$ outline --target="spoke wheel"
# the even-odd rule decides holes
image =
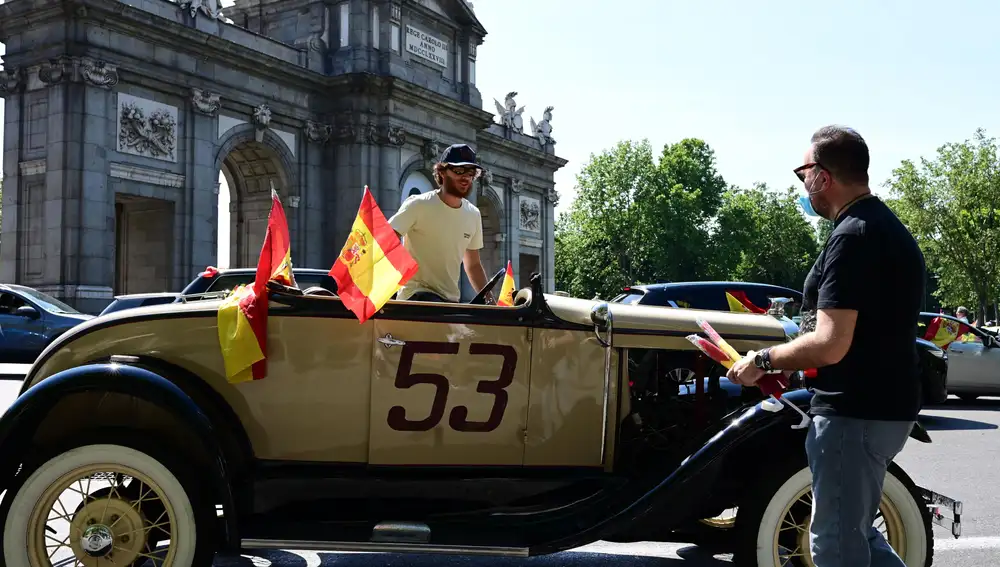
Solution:
[[[791,474],[777,474],[774,483],[753,487],[737,511],[736,528],[740,533],[740,547],[735,558],[738,564],[759,567],[815,567],[810,552],[810,532],[813,503],[811,484],[812,477],[808,467],[794,467]],[[893,463],[886,476],[878,511],[873,524],[908,567],[929,567],[933,554],[933,542],[929,518],[922,505],[922,500],[909,478]]]
[[[43,463],[6,495],[11,499],[4,515],[3,552],[7,567],[59,567],[63,566],[112,567],[151,565],[158,567],[188,566],[194,562],[197,544],[194,508],[182,484],[166,466],[146,453],[125,446],[108,444],[82,446],[62,453]]]

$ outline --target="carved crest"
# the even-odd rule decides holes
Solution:
[[[220,98],[220,94],[207,92],[196,88],[192,88],[192,105],[197,112],[208,115],[213,115],[219,110],[221,103]]]
[[[406,133],[404,128],[400,126],[389,126],[387,132],[387,138],[390,144],[397,146],[402,146],[406,140]]]
[[[423,149],[423,154],[426,160],[432,162],[436,162],[440,157],[443,150],[441,143],[436,140],[429,140],[425,142]]]
[[[266,103],[263,103],[254,108],[252,119],[255,129],[255,138],[257,142],[262,142],[264,133],[268,126],[271,120],[271,111],[269,107]]]
[[[72,72],[72,68],[73,62],[71,58],[64,56],[51,59],[43,63],[39,69],[38,74],[39,80],[44,83],[50,85],[56,84],[69,79]]]
[[[322,123],[309,120],[306,124],[306,129],[305,131],[307,139],[316,143],[324,143],[328,142],[332,135],[333,131],[333,125]]]
[[[0,71],[0,93],[15,93],[22,85],[22,81],[23,71],[19,68],[9,68]]]
[[[84,81],[94,86],[107,89],[118,84],[119,78],[116,66],[107,63],[103,61],[98,61],[86,59],[82,61],[81,72]]]
[[[514,194],[519,193],[523,190],[523,180],[518,178],[511,178],[511,190]]]

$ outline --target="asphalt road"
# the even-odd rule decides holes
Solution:
[[[935,527],[935,566],[952,567],[985,567],[1000,564],[1000,492],[994,470],[1000,459],[1000,398],[985,398],[969,404],[952,398],[947,404],[923,411],[921,421],[931,434],[934,443],[924,444],[910,440],[897,461],[917,484],[964,502],[963,531],[961,538],[955,539],[941,528]],[[682,544],[597,544],[551,556],[526,559],[486,558],[346,553],[320,553],[294,550],[280,551],[248,550],[240,558],[219,558],[216,566],[275,567],[394,567],[398,566],[433,567],[607,566],[636,567],[707,567],[732,564],[726,555],[712,556],[696,547]],[[5,409],[16,394],[21,383],[12,381],[0,381],[0,408]]]

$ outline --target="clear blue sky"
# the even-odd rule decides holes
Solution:
[[[851,0],[820,4],[786,0],[751,3],[733,0],[695,2],[668,0],[601,1],[595,0],[474,0],[475,11],[489,33],[478,54],[477,81],[487,111],[510,90],[519,91],[518,104],[538,121],[545,106],[554,105],[553,124],[557,153],[571,162],[555,176],[563,210],[571,200],[576,173],[589,156],[625,139],[648,138],[655,147],[687,137],[703,138],[716,150],[719,169],[728,182],[747,185],[759,180],[780,189],[796,182],[790,170],[799,164],[811,132],[824,123],[845,123],[858,129],[868,140],[873,156],[871,171],[873,185],[881,184],[902,159],[931,155],[941,143],[969,138],[978,126],[1000,138],[998,63],[1000,3],[983,1],[932,2],[925,0]]]

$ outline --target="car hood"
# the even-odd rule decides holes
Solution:
[[[781,322],[769,315],[615,303],[606,303],[614,319],[613,323],[616,334],[615,345],[648,348],[694,348],[683,338],[690,334],[704,334],[697,323],[698,319],[706,320],[721,336],[733,338],[735,348],[744,351],[735,341],[747,349],[787,340],[785,329]],[[568,322],[592,327],[591,310],[602,301],[579,299],[545,294],[544,299],[548,307],[556,317]]]

